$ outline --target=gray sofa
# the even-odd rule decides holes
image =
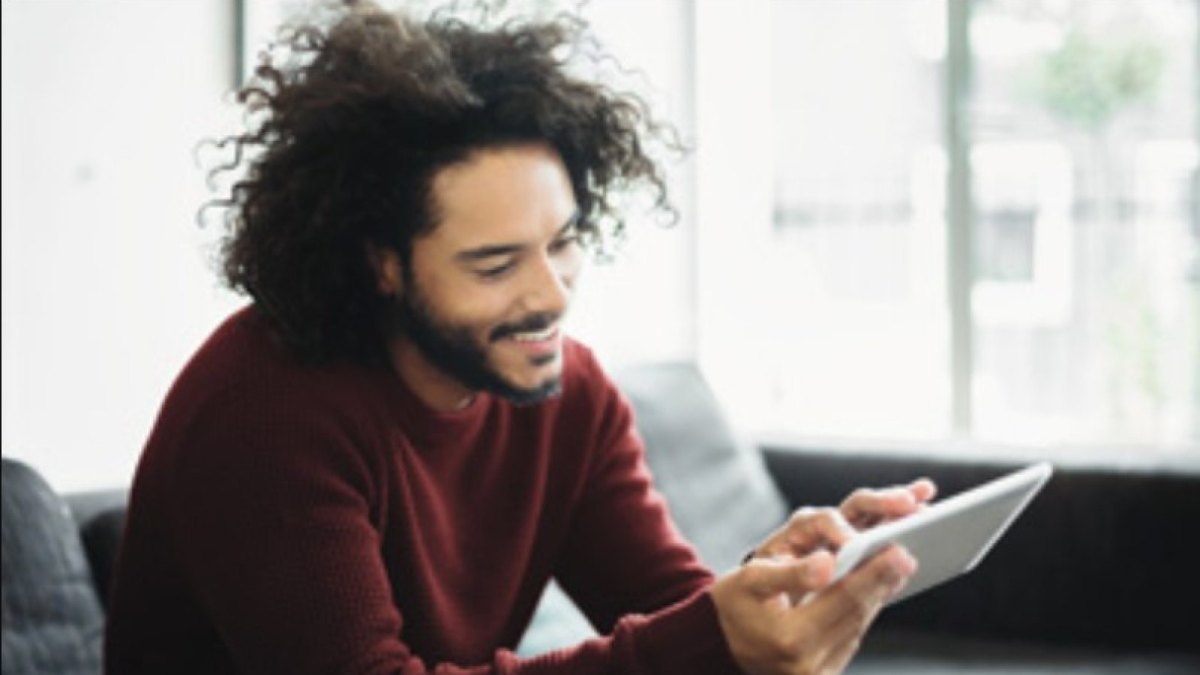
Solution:
[[[971,574],[885,611],[849,670],[860,675],[891,673],[1200,673],[1200,536],[1200,474],[1060,467],[1052,481],[979,568]],[[751,447],[737,442],[698,370],[688,364],[662,364],[619,371],[616,378],[634,405],[651,466],[680,527],[706,561],[717,570],[730,569],[753,544],[782,521],[793,506],[837,503],[852,487],[903,482],[918,475],[932,476],[947,495],[1011,468],[1016,464],[877,452],[852,454],[819,448]],[[30,467],[5,458],[3,474],[3,675],[98,673],[103,624],[104,597],[123,518],[124,491],[117,490],[58,496]],[[518,651],[528,655],[576,642],[592,630],[557,588],[552,587]]]
[[[979,566],[969,574],[883,612],[851,673],[925,673],[1200,673],[1200,527],[1200,473],[1064,463],[1057,466],[1052,479]],[[892,452],[860,452],[850,456],[814,449],[764,447],[765,464],[793,505],[808,500],[827,503],[857,485],[898,483],[920,474],[934,477],[944,495],[954,493],[1018,467],[1020,463],[921,456]]]

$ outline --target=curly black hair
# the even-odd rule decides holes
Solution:
[[[559,153],[566,167],[580,211],[580,232],[591,247],[620,234],[624,227],[613,196],[632,185],[649,188],[657,206],[671,212],[663,171],[646,149],[647,136],[679,150],[672,128],[653,119],[643,99],[570,74],[568,63],[586,35],[582,21],[565,16],[538,22],[510,22],[490,30],[438,15],[423,22],[358,1],[342,8],[331,21],[296,24],[281,31],[278,44],[292,56],[284,62],[266,56],[237,98],[257,119],[245,133],[226,138],[217,145],[234,148],[232,162],[213,171],[246,169],[227,197],[210,203],[227,208],[221,254],[222,275],[232,289],[248,294],[282,340],[303,362],[318,363],[341,359],[380,363],[385,345],[380,317],[387,300],[379,295],[366,251],[369,245],[396,250],[408,267],[412,240],[437,225],[430,194],[433,174],[481,149],[531,141],[548,143]]]

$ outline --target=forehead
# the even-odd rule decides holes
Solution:
[[[498,243],[517,243],[542,236],[546,228],[556,231],[574,214],[576,204],[567,171],[557,151],[544,144],[520,144],[477,150],[461,161],[444,168],[434,174],[431,184],[431,194],[437,223],[428,236],[431,242],[460,248]]]

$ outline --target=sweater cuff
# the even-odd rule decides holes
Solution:
[[[708,590],[703,590],[685,600],[652,615],[638,630],[636,640],[639,651],[654,673],[674,673],[719,674],[741,672],[732,657],[719,622],[715,606]]]

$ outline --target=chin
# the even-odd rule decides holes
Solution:
[[[510,385],[505,391],[494,392],[511,403],[520,406],[533,405],[558,396],[561,392],[561,377],[554,377],[534,387],[515,387]]]
[[[511,387],[522,389],[539,389],[549,382],[560,378],[563,370],[563,355],[561,350],[551,353],[547,353],[534,356],[523,354],[518,355],[508,354],[495,354],[490,366],[493,373]]]
[[[525,365],[521,374],[502,375],[497,379],[504,384],[492,392],[518,405],[534,404],[560,394],[562,370],[560,359],[556,359],[542,366]]]

